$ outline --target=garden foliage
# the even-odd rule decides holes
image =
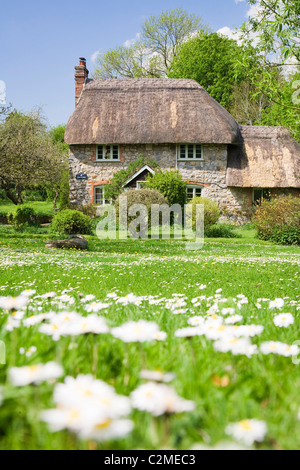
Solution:
[[[66,209],[56,214],[53,219],[51,226],[51,231],[54,232],[64,233],[71,234],[92,234],[92,222],[90,218],[86,215],[81,212],[76,210]]]
[[[280,244],[289,245],[293,245],[300,244],[300,198],[289,195],[276,198],[270,201],[264,200],[257,208],[253,221],[254,225],[257,230],[259,239],[273,241]]]

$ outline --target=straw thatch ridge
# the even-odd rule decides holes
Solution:
[[[230,114],[218,103],[194,80],[184,79],[108,79],[104,80],[88,80],[84,87],[76,108],[69,120],[66,127],[65,140],[68,144],[101,144],[194,143],[234,144],[240,142],[240,133],[239,126]]]
[[[280,127],[240,126],[243,140],[243,144],[239,146],[230,146],[228,154],[228,164],[226,180],[226,184],[233,187],[290,188],[300,188],[300,146],[291,136],[287,129]]]

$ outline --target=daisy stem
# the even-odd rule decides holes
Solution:
[[[95,377],[96,375],[98,360],[98,348],[97,335],[94,334],[92,335],[93,339],[93,357],[92,372]]]
[[[163,443],[162,441],[163,446],[167,446],[169,440],[170,434],[170,416],[169,414],[165,414],[163,417]]]

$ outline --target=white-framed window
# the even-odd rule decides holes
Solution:
[[[201,197],[202,193],[202,187],[197,185],[187,185],[186,189],[187,193],[187,200],[188,202],[194,198],[195,197]]]
[[[119,145],[111,144],[107,145],[97,145],[97,153],[96,160],[99,161],[108,160],[112,160],[116,161],[120,160],[120,156]]]
[[[184,161],[191,160],[203,160],[203,148],[201,144],[179,144],[177,150],[177,159],[180,160]]]
[[[95,186],[94,189],[94,203],[97,205],[103,205],[111,203],[106,198],[105,200],[104,193],[105,186]]]
[[[271,190],[267,188],[253,188],[252,196],[252,200],[254,205],[260,205],[263,199],[264,200],[271,200]]]
[[[145,189],[146,187],[146,183],[147,185],[146,181],[137,181],[137,183],[136,188],[139,189]]]

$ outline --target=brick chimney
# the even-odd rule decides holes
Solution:
[[[86,67],[86,59],[81,57],[79,59],[79,65],[75,67],[75,107],[76,107],[80,96],[84,85],[88,77],[89,72]]]

